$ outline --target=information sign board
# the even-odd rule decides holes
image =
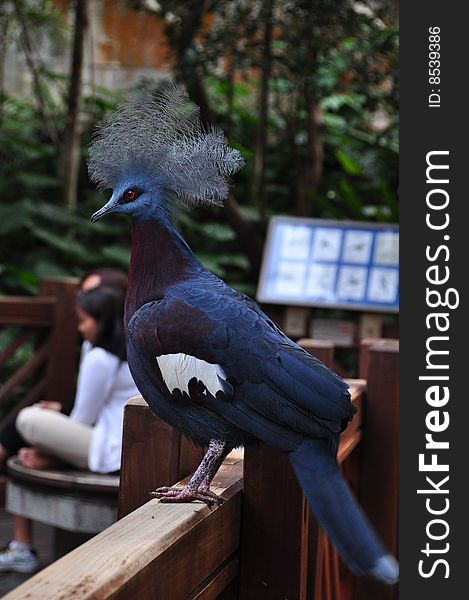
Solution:
[[[275,217],[270,221],[257,295],[258,301],[267,303],[352,309],[385,312],[399,312],[399,232],[398,225],[285,217]]]

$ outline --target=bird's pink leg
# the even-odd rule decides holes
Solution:
[[[189,482],[184,488],[168,487],[161,487],[150,494],[158,499],[159,497],[161,502],[168,503],[190,502],[195,500],[199,500],[209,505],[218,504],[222,503],[223,499],[214,493],[210,491],[210,483],[230,450],[224,442],[217,440],[212,440],[206,453],[198,468],[194,473]]]

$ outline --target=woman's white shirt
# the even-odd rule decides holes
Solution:
[[[77,384],[77,389],[74,406],[70,416],[73,420],[87,424],[93,427],[88,456],[88,461],[90,470],[103,473],[113,472],[120,468],[124,404],[128,399],[139,394],[129,370],[127,362],[119,360],[116,356],[100,347],[93,347],[82,353]]]

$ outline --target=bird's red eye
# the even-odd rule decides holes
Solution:
[[[126,199],[129,200],[134,200],[137,196],[136,192],[134,190],[130,189],[126,191]]]

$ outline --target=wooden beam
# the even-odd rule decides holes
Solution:
[[[305,600],[311,597],[308,593],[308,586],[314,585],[318,531],[317,524],[303,495],[288,458],[285,454],[264,444],[245,448],[245,463],[242,537],[240,555],[240,600],[270,600],[274,598],[291,598],[297,600]],[[358,443],[361,435],[361,411],[342,435],[339,450],[339,460],[343,461]],[[350,380],[352,401],[359,406],[365,385],[361,380]]]
[[[52,600],[71,598],[75,600],[100,599],[127,600],[132,597],[141,600],[160,598],[175,600],[210,600],[215,597],[208,592],[213,579],[214,592],[226,585],[237,573],[236,551],[239,543],[240,513],[242,478],[242,459],[239,453],[228,457],[213,482],[212,489],[227,499],[221,506],[210,508],[201,503],[179,504],[163,504],[156,500],[150,501],[45,569],[5,596],[3,600],[18,600],[26,598],[45,598]]]
[[[350,379],[346,381],[349,383],[352,402],[358,409],[358,412],[349,424],[345,431],[341,434],[337,460],[341,464],[345,461],[361,440],[363,420],[363,398],[366,391],[366,381],[359,379]]]
[[[368,349],[368,375],[365,423],[361,448],[361,469],[359,499],[367,515],[390,552],[398,554],[398,476],[399,454],[398,448],[399,416],[399,342],[386,339],[384,343],[371,344]],[[396,600],[398,592],[397,586],[390,587],[381,585],[369,579],[361,578],[357,583],[357,597],[361,600]]]
[[[55,298],[6,297],[0,299],[0,323],[3,325],[11,325],[34,326],[47,327],[52,325],[54,318],[54,314],[56,303]]]
[[[45,376],[8,415],[13,416],[22,407],[44,397],[48,400],[55,400],[67,406],[72,404],[74,396],[77,360],[77,332],[75,310],[75,295],[78,281],[74,279],[55,278],[42,280],[40,284],[40,296],[36,298],[22,297],[0,298],[0,326],[16,325],[25,327],[26,331],[13,340],[0,356],[0,365],[8,360],[22,344],[35,337],[35,346],[40,346],[27,363],[21,366],[0,389],[0,404],[7,402],[14,388],[21,384],[44,364]]]
[[[334,363],[334,345],[332,342],[323,340],[318,340],[311,338],[301,338],[297,343],[306,351],[320,360],[325,365],[330,368],[332,368]]]
[[[352,600],[354,587],[356,579],[349,570],[342,562],[337,552],[318,523],[311,510],[310,520],[309,569],[307,598],[318,600],[326,599],[335,600]],[[366,381],[359,379],[348,379],[353,404],[358,408],[358,412],[341,435],[337,457],[337,461],[341,466],[344,475],[356,495],[359,474],[359,446],[362,434],[364,395],[366,391]]]
[[[8,381],[4,383],[0,390],[0,405],[4,403],[8,400],[11,393],[17,385],[24,382],[31,375],[45,362],[48,357],[50,346],[50,342],[46,341],[29,360],[12,375]]]
[[[227,563],[223,564],[215,574],[208,579],[210,580],[202,583],[197,590],[188,597],[187,600],[221,600],[221,596],[229,585],[234,580],[238,573],[239,563],[238,556],[236,555],[227,561]]]
[[[35,333],[34,329],[27,329],[21,333],[14,339],[8,345],[0,354],[0,367],[2,367],[15,353],[22,345],[29,341],[34,337]]]
[[[394,339],[382,338],[363,338],[360,343],[359,356],[359,377],[363,379],[368,379],[369,369],[369,352],[371,347],[375,348],[380,347],[394,347],[398,341]]]
[[[275,598],[285,598],[299,600],[306,600],[309,525],[310,515],[309,507],[302,493],[287,456],[278,450],[264,444],[245,448],[244,494],[243,505],[242,532],[240,554],[240,600],[271,600]]]
[[[46,394],[47,400],[60,402],[66,407],[71,407],[73,403],[75,394],[75,380],[78,363],[78,341],[77,322],[75,310],[75,300],[78,287],[78,280],[71,278],[50,278],[40,281],[40,296],[53,296],[56,300],[53,325],[50,336],[51,345],[50,356],[47,366],[47,387]]]
[[[14,404],[2,418],[0,421],[0,431],[13,420],[21,409],[27,406],[29,406],[43,398],[47,382],[45,376],[38,380],[31,390],[18,402]]]
[[[185,477],[195,470],[203,455],[203,450],[197,448],[169,425],[157,418],[143,398],[139,396],[129,400],[126,405],[124,415],[123,438],[118,514],[118,518],[125,516],[148,501],[150,492],[163,485],[171,485]]]

